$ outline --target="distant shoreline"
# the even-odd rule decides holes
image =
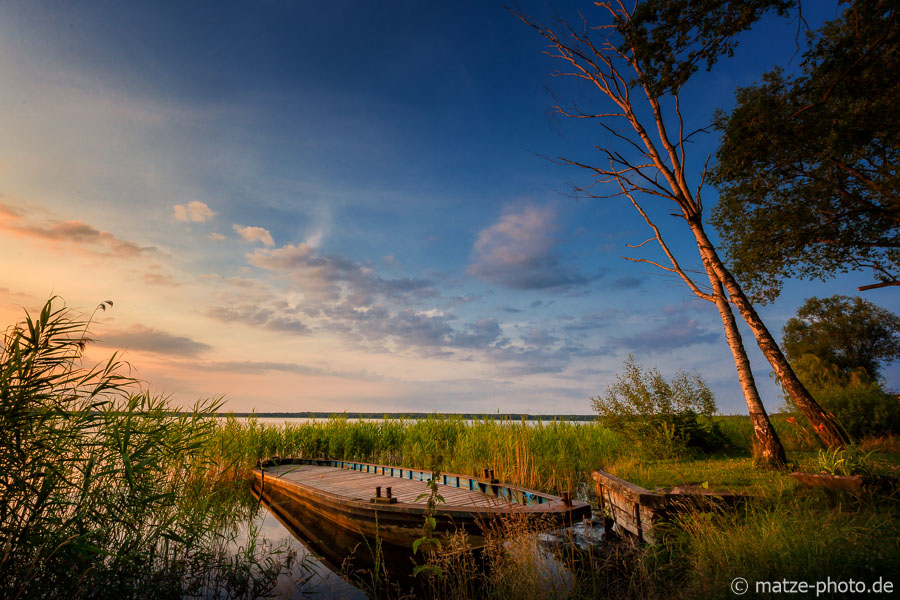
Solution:
[[[554,420],[567,421],[592,421],[598,419],[596,414],[560,414],[552,415],[517,413],[444,413],[422,412],[349,412],[223,412],[217,413],[218,417],[232,416],[242,418],[254,416],[262,418],[293,418],[326,419],[333,417],[345,417],[349,419],[424,419],[430,417],[455,417],[470,420],[480,420],[484,419],[503,420],[550,421]]]

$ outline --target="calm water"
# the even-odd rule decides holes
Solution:
[[[341,566],[333,564],[316,551],[312,543],[301,535],[293,533],[273,514],[264,506],[249,525],[245,525],[238,537],[238,543],[247,545],[250,530],[258,531],[257,544],[264,544],[281,552],[294,552],[296,557],[291,570],[281,574],[271,597],[281,599],[306,598],[317,598],[343,600],[364,600],[368,597],[364,592],[340,576]]]
[[[292,571],[281,575],[273,598],[308,598],[363,599],[368,597],[363,589],[372,581],[373,551],[363,538],[339,528],[313,520],[301,524],[302,531],[284,522],[263,503],[263,508],[252,523],[259,528],[259,538],[275,547],[282,547],[295,551],[298,559]],[[524,548],[519,545],[508,550],[519,553],[525,552],[531,556],[530,562],[539,573],[539,586],[562,592],[574,584],[573,575],[553,555],[562,548],[573,545],[582,550],[603,544],[603,530],[598,519],[570,527],[553,530],[538,535],[536,544]],[[415,584],[412,574],[413,556],[411,550],[385,548],[383,559],[391,580],[403,590],[411,590]],[[349,581],[362,582],[360,587]]]
[[[327,423],[329,419],[325,418],[295,418],[273,417],[256,417],[257,422],[263,425],[270,425],[277,426],[285,424]],[[383,418],[348,418],[348,422],[353,422],[360,421],[378,423],[383,421]],[[540,423],[550,423],[553,419],[549,419],[545,421],[529,420],[524,422],[530,426],[534,426]],[[577,425],[583,425],[590,424],[590,421],[559,421],[562,422]],[[401,421],[411,423],[419,419],[395,419]],[[239,421],[247,421],[250,417],[235,417]],[[517,425],[522,422],[519,420],[510,420],[509,422]],[[472,424],[473,420],[466,420],[466,424]],[[224,421],[228,417],[218,417]],[[501,423],[507,422],[504,420],[497,421]]]

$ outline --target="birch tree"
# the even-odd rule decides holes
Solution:
[[[709,157],[695,171],[698,183],[693,190],[688,181],[688,141],[703,129],[687,133],[680,101],[680,90],[703,60],[710,68],[718,56],[732,52],[735,35],[755,22],[772,4],[782,11],[792,2],[655,0],[627,8],[621,0],[594,3],[601,24],[591,24],[583,16],[578,28],[559,18],[549,28],[520,12],[514,14],[541,34],[550,45],[546,53],[566,66],[556,75],[580,80],[597,95],[603,108],[587,111],[575,106],[555,106],[559,115],[596,122],[608,135],[606,141],[596,146],[602,161],[595,165],[559,156],[558,162],[588,170],[595,178],[587,193],[596,198],[625,197],[655,234],[634,248],[656,243],[665,260],[631,257],[627,260],[652,264],[679,277],[697,297],[716,304],[754,428],[758,459],[770,465],[785,464],[784,450],[772,426],[758,392],[732,308],[737,308],[785,389],[828,447],[840,445],[846,441],[842,432],[798,380],[776,342],[740,286],[721,259],[704,228],[702,191],[708,168]],[[643,204],[649,199],[664,201],[685,225],[696,243],[708,284],[698,282],[682,267]],[[647,25],[668,18],[676,22],[648,29]],[[608,195],[595,192],[603,186],[613,186]],[[652,76],[644,72],[646,67],[656,68]],[[696,22],[690,20],[691,11],[696,12]]]

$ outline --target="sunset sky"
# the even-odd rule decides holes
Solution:
[[[222,394],[233,411],[387,411],[591,413],[590,397],[602,393],[628,354],[670,376],[678,369],[701,371],[725,413],[747,412],[714,305],[694,299],[683,283],[652,267],[624,261],[622,255],[659,259],[656,249],[627,249],[651,236],[639,216],[623,201],[572,199],[571,184],[589,181],[586,173],[552,163],[545,156],[600,160],[592,147],[606,139],[599,125],[552,116],[553,96],[590,106],[598,97],[556,77],[542,39],[496,2],[269,2],[3,2],[0,10],[0,316],[7,327],[54,294],[87,314],[102,300],[114,300],[114,309],[97,314],[90,357],[98,360],[119,349],[148,387],[182,405]],[[735,57],[695,76],[682,98],[690,127],[707,124],[715,107],[730,108],[736,86],[750,84],[776,62],[796,69],[795,22],[771,18],[744,37]],[[789,282],[779,300],[760,311],[776,335],[806,296],[854,292],[872,277],[862,272],[823,282]],[[663,203],[647,201],[684,263],[699,269],[696,249]],[[770,410],[782,404],[767,364],[744,329],[761,392]],[[713,133],[694,144],[688,170],[696,175],[717,141]],[[898,313],[898,294],[890,288],[867,292],[863,297]],[[545,20],[550,12],[545,2],[522,2],[523,10]],[[819,14],[803,14],[813,27],[834,15],[833,3]],[[900,384],[900,368],[886,369],[889,386]],[[560,2],[560,13],[571,16],[573,4]],[[706,188],[706,206],[714,204],[715,189]]]

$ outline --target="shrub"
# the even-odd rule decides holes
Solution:
[[[673,380],[667,381],[655,368],[643,369],[630,354],[624,363],[625,373],[617,376],[616,382],[608,386],[603,397],[592,398],[592,403],[604,424],[624,435],[634,445],[657,458],[669,458],[697,451],[709,452],[724,447],[726,442],[712,418],[717,410],[714,395],[697,372],[689,374],[679,370]]]
[[[873,475],[871,464],[871,452],[864,452],[860,448],[851,445],[844,448],[822,449],[818,451],[817,461],[820,471],[827,474],[848,476],[857,475],[869,476]]]
[[[807,354],[795,362],[794,367],[801,379],[824,410],[832,414],[851,437],[859,438],[900,432],[900,405],[896,396],[886,391],[879,382],[872,379],[863,368],[847,372],[813,355]],[[788,410],[795,410],[788,399]]]

